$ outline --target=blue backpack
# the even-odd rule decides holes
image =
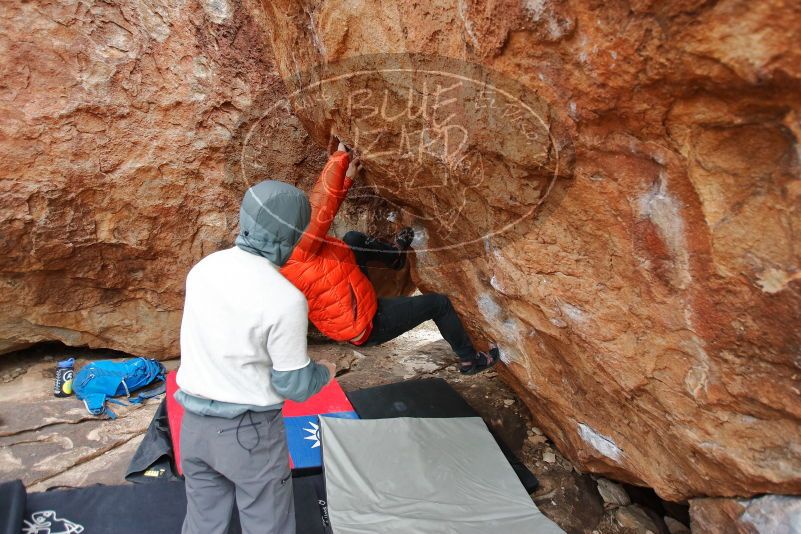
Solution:
[[[137,404],[148,398],[153,397],[165,391],[165,384],[132,398],[131,393],[158,380],[165,381],[165,369],[162,364],[155,360],[138,357],[122,362],[106,360],[92,362],[83,367],[74,375],[73,388],[77,398],[83,401],[89,412],[94,415],[100,415],[105,413],[115,420],[116,416],[106,405],[106,401],[121,405],[126,404],[111,397],[127,395],[129,403]]]

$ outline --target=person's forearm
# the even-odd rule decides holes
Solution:
[[[331,196],[340,200],[344,198],[353,182],[352,178],[347,176],[350,160],[350,155],[346,152],[338,151],[330,156],[326,166],[321,174],[321,180],[324,185],[324,189],[326,196]]]
[[[298,402],[302,402],[318,392],[329,381],[329,372],[327,368],[312,361],[310,364],[300,369],[289,371],[272,371],[272,384],[275,389],[282,397]]]
[[[346,153],[336,152],[330,159],[317,182],[313,188],[309,197],[312,210],[311,221],[304,232],[303,236],[296,247],[307,254],[315,254],[324,240],[337,213],[347,193],[347,189],[352,181],[348,180],[347,188],[345,176],[348,163],[348,157]]]

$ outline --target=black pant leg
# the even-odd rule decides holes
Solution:
[[[349,231],[343,236],[343,240],[352,250],[356,258],[357,263],[364,272],[368,263],[379,263],[388,268],[396,268],[401,254],[400,250],[387,242],[357,231]]]
[[[456,312],[447,296],[439,294],[427,294],[408,297],[384,298],[378,299],[378,309],[373,320],[373,329],[365,345],[377,345],[395,338],[419,325],[427,320],[434,320],[442,336],[450,345],[453,351],[463,360],[472,360],[475,356],[476,352]]]
[[[438,299],[434,319],[435,323],[444,339],[449,343],[453,351],[463,360],[473,360],[476,355],[476,351],[465,329],[449,298],[445,295],[437,294]]]

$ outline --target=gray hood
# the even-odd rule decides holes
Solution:
[[[278,266],[282,266],[288,259],[310,221],[311,211],[309,202],[304,192],[289,184],[271,180],[258,183],[246,191],[240,210],[240,232],[235,241],[237,247],[249,252],[266,258]]]

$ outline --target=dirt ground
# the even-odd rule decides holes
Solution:
[[[309,353],[315,359],[326,358],[337,363],[340,382],[345,391],[416,378],[439,377],[448,381],[519,456],[540,481],[540,488],[530,496],[541,511],[569,533],[604,534],[660,534],[687,532],[685,525],[663,516],[671,515],[686,524],[686,508],[662,502],[647,490],[627,488],[602,480],[602,493],[595,478],[579,471],[553,447],[550,441],[532,423],[528,410],[493,371],[467,377],[458,373],[452,353],[433,326],[424,325],[381,347],[360,348],[324,342],[310,342]],[[160,401],[158,397],[134,406],[113,406],[118,420],[91,417],[77,398],[53,398],[52,387],[56,361],[70,357],[76,357],[76,369],[92,359],[123,358],[129,356],[118,352],[69,348],[58,345],[43,345],[0,357],[0,480],[22,479],[30,491],[42,491],[52,487],[124,483],[123,475]],[[178,368],[179,360],[163,362],[168,369]]]

